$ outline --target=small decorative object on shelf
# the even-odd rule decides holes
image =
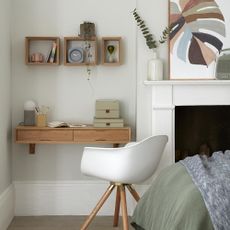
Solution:
[[[95,37],[96,36],[95,29],[95,24],[90,22],[85,22],[82,24],[80,24],[80,33],[79,35],[81,38],[88,39],[92,37]]]
[[[71,63],[82,63],[83,61],[83,56],[84,52],[82,48],[81,47],[77,47],[75,48],[70,48],[68,51],[68,61]]]
[[[157,52],[153,50],[153,56],[149,61],[148,59],[148,64],[147,68],[148,68],[147,76],[147,80],[153,81],[156,80],[163,80],[163,61],[159,58],[158,57]]]
[[[33,53],[30,58],[30,61],[36,63],[40,63],[44,62],[44,55],[43,54],[38,52],[39,53]]]
[[[59,65],[60,63],[60,53],[59,49],[60,45],[60,38],[58,37],[26,37],[25,40],[25,63],[28,65]]]
[[[64,65],[77,66],[90,65],[88,66],[96,65],[97,63],[97,42],[96,37],[91,37],[86,39],[81,37],[64,37]]]
[[[148,75],[147,79],[150,80],[163,80],[163,64],[162,60],[157,57],[156,49],[159,47],[159,44],[162,44],[166,42],[168,38],[168,36],[171,30],[171,27],[166,27],[162,33],[162,37],[157,41],[157,39],[156,41],[153,34],[151,34],[149,29],[138,13],[136,9],[134,9],[133,13],[132,11],[135,20],[136,20],[138,26],[142,32],[143,35],[146,41],[146,44],[150,50],[153,50],[153,57],[152,59],[148,61]]]
[[[109,66],[120,65],[121,63],[121,37],[102,37],[102,64],[105,65],[111,65]]]
[[[109,54],[108,56],[108,60],[111,64],[112,63],[116,60],[114,60],[114,56],[115,46],[113,45],[109,45],[107,46],[108,54]]]
[[[156,51],[153,51],[153,55],[152,60],[151,58],[148,62],[148,67],[147,80],[153,81],[156,80],[163,80],[163,64],[162,60],[158,58],[157,53]]]

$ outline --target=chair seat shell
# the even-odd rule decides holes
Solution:
[[[168,139],[167,135],[158,135],[149,137],[139,142],[130,143],[123,147],[117,148],[107,148],[85,147],[84,150],[81,163],[81,170],[83,174],[90,176],[96,177],[100,179],[107,180],[113,182],[125,184],[137,184],[142,182],[146,180],[151,176],[152,176],[158,165]]]

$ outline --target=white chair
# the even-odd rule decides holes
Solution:
[[[152,176],[158,165],[168,139],[168,137],[164,135],[159,135],[157,136],[152,136],[141,141],[127,144],[125,147],[117,148],[102,148],[86,147],[85,146],[81,163],[81,170],[83,174],[110,181],[110,185],[96,206],[83,224],[80,230],[85,230],[89,225],[111,193],[115,187],[117,188],[115,210],[113,227],[118,226],[120,204],[121,202],[123,226],[123,230],[127,230],[129,227],[127,211],[125,187],[127,187],[130,192],[137,202],[140,198],[138,194],[133,187],[132,184],[136,184],[144,181]]]

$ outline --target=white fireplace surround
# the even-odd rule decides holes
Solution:
[[[152,119],[152,134],[155,135],[164,134],[168,134],[169,140],[164,153],[161,160],[158,170],[159,170],[175,162],[175,106],[184,106],[213,105],[230,105],[230,81],[222,80],[224,81],[216,80],[189,80],[187,81],[165,80],[163,81],[146,81],[143,83],[147,86],[152,88],[152,102],[151,106],[152,116],[151,121]]]

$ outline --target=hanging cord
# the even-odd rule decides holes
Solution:
[[[87,80],[90,81],[91,79],[90,80],[92,70],[90,68],[88,64],[86,67],[87,76]]]
[[[92,71],[89,65],[86,65],[86,69],[87,77],[86,75],[87,81],[91,89],[92,95],[96,94],[95,93],[95,91],[91,81],[91,77]]]
[[[92,72],[92,68],[91,70],[89,63],[90,65],[91,61],[92,55],[90,51],[91,51],[91,46],[90,42],[86,41],[85,40],[85,44],[86,56],[88,61],[86,62],[89,64],[86,64],[87,81],[91,89],[92,93],[93,96],[94,94],[94,88],[91,81]]]

